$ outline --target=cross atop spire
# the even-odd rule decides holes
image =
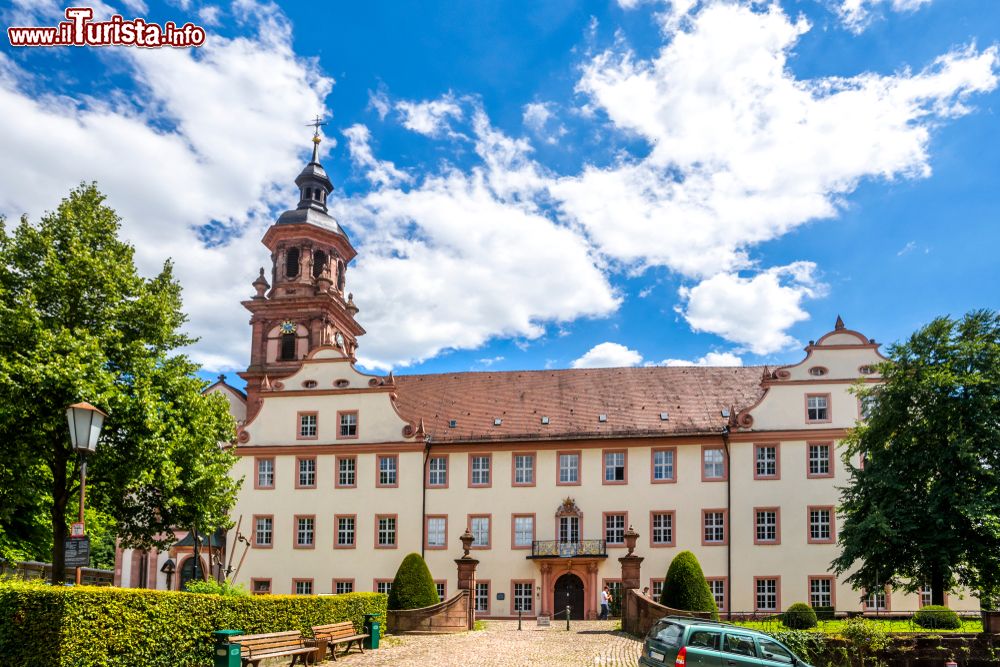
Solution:
[[[313,153],[311,162],[318,163],[318,147],[321,141],[319,132],[321,127],[328,124],[323,119],[323,117],[317,114],[312,122],[306,124],[307,127],[314,127],[313,146]]]

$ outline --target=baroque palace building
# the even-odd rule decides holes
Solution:
[[[239,459],[231,474],[244,480],[232,517],[239,527],[215,538],[217,561],[239,566],[236,580],[259,594],[323,594],[387,589],[406,553],[423,552],[443,598],[455,594],[459,535],[470,529],[479,566],[474,594],[477,613],[485,617],[548,614],[572,604],[574,617],[595,617],[601,587],[619,583],[626,531],[631,525],[640,535],[637,554],[643,556],[642,582],[657,594],[672,557],[685,548],[696,553],[722,612],[773,612],[799,601],[843,611],[913,611],[930,596],[888,591],[866,596],[833,577],[828,568],[836,553],[838,488],[849,481],[838,443],[864,412],[850,388],[855,381],[879,382],[873,366],[883,360],[877,343],[838,321],[833,330],[809,343],[801,362],[777,368],[656,367],[370,376],[355,370],[355,353],[364,329],[355,321],[358,310],[346,288],[346,269],[356,253],[343,229],[327,212],[326,199],[333,187],[314,151],[312,159],[295,180],[301,194],[297,208],[282,214],[262,238],[273,258],[269,279],[262,268],[244,305],[251,314],[251,347],[245,394],[221,380],[207,390],[226,394],[239,425],[235,448]],[[119,550],[115,581],[121,585],[177,589],[192,574],[191,535],[161,553]],[[951,600],[954,608],[976,608],[974,599]]]

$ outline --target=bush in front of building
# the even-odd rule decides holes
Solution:
[[[661,594],[660,603],[671,608],[685,611],[710,612],[713,619],[718,619],[718,610],[712,594],[699,563],[694,554],[689,551],[682,551],[675,556],[668,569]]]
[[[0,581],[0,654],[4,667],[174,667],[212,664],[213,630],[236,629],[248,634],[299,630],[308,636],[312,625],[350,620],[360,631],[365,613],[375,614],[385,624],[386,596],[378,593],[355,593],[332,596],[249,596],[243,597],[103,587],[58,587],[36,582]]]
[[[962,621],[956,612],[945,606],[935,605],[928,605],[923,607],[914,614],[913,619],[914,624],[922,628],[929,629],[958,629],[962,627]]]
[[[802,602],[798,602],[791,605],[781,616],[782,624],[789,629],[803,630],[817,627],[818,623],[817,614],[811,606]]]
[[[436,585],[425,561],[419,553],[411,553],[404,558],[398,569],[391,587],[388,600],[388,608],[394,610],[416,609],[430,606],[439,603]]]
[[[212,594],[226,596],[250,596],[249,590],[242,584],[234,584],[227,579],[219,582],[213,579],[201,580],[196,579],[188,582],[185,586],[186,592],[205,594]]]

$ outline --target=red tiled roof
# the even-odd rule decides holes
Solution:
[[[733,406],[738,410],[755,402],[763,392],[760,386],[762,367],[645,367],[631,368],[459,373],[396,376],[398,410],[412,423],[423,418],[426,431],[435,442],[590,438],[691,434],[722,431],[728,420],[721,412]],[[660,412],[668,412],[669,420],[661,421]],[[607,414],[607,422],[599,422],[599,414]],[[543,416],[550,418],[548,426],[540,423]],[[500,426],[493,425],[495,417],[503,420]],[[457,426],[449,428],[450,420],[455,420]]]

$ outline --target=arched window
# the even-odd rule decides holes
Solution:
[[[313,255],[313,277],[318,277],[322,274],[327,262],[327,255],[322,251],[316,250]]]
[[[195,559],[192,555],[184,561],[181,567],[181,572],[179,584],[179,590],[184,591],[187,583],[196,579],[205,579],[204,562],[198,564],[197,572],[195,572],[195,567],[196,563]]]
[[[281,335],[281,349],[280,360],[294,360],[296,357],[296,334],[292,333],[287,333]]]
[[[299,276],[300,252],[298,248],[288,248],[286,255],[286,275],[289,279]]]

